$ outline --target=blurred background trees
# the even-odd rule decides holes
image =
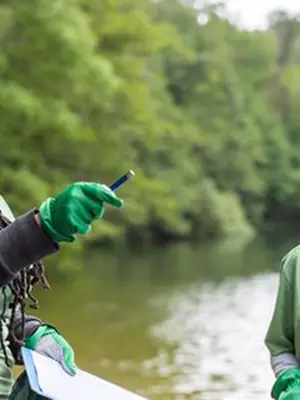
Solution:
[[[118,192],[125,200],[126,207],[120,212],[108,213],[105,221],[94,226],[90,236],[81,241],[81,245],[127,240],[132,243],[162,241],[175,238],[198,239],[253,232],[272,221],[298,220],[300,213],[300,113],[300,24],[298,18],[278,10],[269,16],[269,28],[264,31],[248,31],[240,29],[221,16],[221,5],[197,10],[186,2],[135,0],[51,0],[11,0],[0,4],[0,159],[1,169],[0,190],[18,215],[75,180],[92,180],[109,184],[130,168],[136,170],[136,178]]]

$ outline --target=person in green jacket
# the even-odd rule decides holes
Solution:
[[[46,199],[39,207],[14,220],[9,208],[0,200],[0,332],[0,400],[39,400],[44,398],[31,391],[25,371],[20,375],[15,383],[13,379],[12,369],[15,364],[23,364],[20,350],[22,345],[36,351],[57,361],[67,373],[72,375],[76,374],[76,368],[74,352],[71,346],[62,335],[57,328],[25,313],[25,304],[28,299],[33,307],[37,306],[37,301],[32,294],[32,289],[36,284],[40,284],[45,288],[49,287],[45,274],[45,269],[41,259],[59,251],[61,243],[73,243],[79,234],[86,235],[90,230],[93,222],[102,218],[106,204],[119,208],[124,202],[107,187],[99,183],[77,182],[69,186],[55,197]]]
[[[275,375],[275,381],[271,393],[272,398],[279,400],[300,400],[300,294],[300,246],[296,246],[282,259],[279,286],[273,315],[265,339],[265,343],[270,353],[271,365]]]

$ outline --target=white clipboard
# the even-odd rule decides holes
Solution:
[[[78,368],[76,376],[71,376],[65,372],[57,362],[51,359],[26,348],[22,347],[22,355],[26,371],[29,381],[31,389],[35,392],[43,396],[52,400],[132,400],[149,400],[109,382],[95,376],[79,369]]]

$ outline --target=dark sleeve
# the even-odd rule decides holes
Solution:
[[[22,337],[22,315],[19,307],[15,313],[14,322],[13,320],[12,329],[15,337],[9,334],[9,345],[15,360],[16,364],[19,365],[23,364],[20,350],[21,346],[19,342],[14,339],[20,340],[24,339]],[[38,318],[34,316],[30,316],[25,314],[25,329],[24,334],[25,338],[26,338],[33,334],[36,329],[40,326],[44,324],[44,322]]]
[[[39,260],[58,251],[60,246],[49,238],[43,230],[37,223],[34,216],[37,211],[34,210],[18,218],[12,223],[0,231],[0,287],[10,282],[19,271]]]

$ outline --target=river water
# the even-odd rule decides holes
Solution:
[[[268,399],[273,380],[267,352],[263,342],[265,333],[272,314],[278,282],[279,262],[284,253],[297,243],[297,238],[274,233],[272,238],[259,238],[250,243],[228,242],[209,243],[193,246],[182,244],[118,254],[101,252],[90,254],[80,273],[63,276],[48,272],[53,287],[49,293],[39,293],[41,305],[38,315],[57,325],[75,349],[77,364],[82,368],[143,395],[152,400],[181,400],[186,399],[203,400]]]

